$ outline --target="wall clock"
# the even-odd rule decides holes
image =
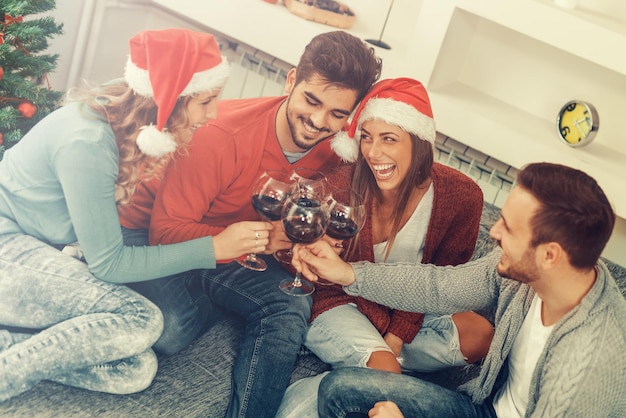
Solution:
[[[593,105],[581,100],[573,100],[565,104],[558,113],[557,120],[557,131],[560,139],[569,146],[576,147],[586,145],[592,141],[596,135],[599,127],[599,117],[597,111]]]

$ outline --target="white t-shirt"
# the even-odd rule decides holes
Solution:
[[[397,234],[387,262],[391,263],[398,262],[421,262],[423,254],[424,243],[430,220],[432,210],[434,195],[434,191],[432,181],[429,187],[411,216],[407,222]],[[374,245],[374,249],[375,262],[379,263],[384,261],[387,241],[385,241]]]
[[[522,418],[525,414],[527,407],[531,379],[538,359],[543,351],[547,340],[554,326],[543,326],[541,315],[542,301],[536,294],[513,345],[507,363],[509,375],[505,384],[496,394],[493,401],[493,405],[498,418]]]

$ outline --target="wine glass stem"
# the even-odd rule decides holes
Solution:
[[[301,277],[301,273],[299,272],[297,272],[294,278],[292,285],[295,287],[301,287],[302,285]]]

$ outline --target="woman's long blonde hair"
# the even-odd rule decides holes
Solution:
[[[171,158],[171,154],[156,158],[147,155],[140,151],[136,143],[136,139],[142,126],[153,124],[157,121],[157,107],[153,99],[144,97],[135,93],[124,81],[117,83],[103,85],[89,89],[72,89],[67,96],[68,100],[81,101],[110,124],[113,130],[119,151],[119,171],[116,183],[116,190],[115,195],[117,204],[122,205],[130,203],[137,185],[140,181],[152,179],[161,175],[165,166]],[[177,152],[187,153],[186,140],[177,133],[180,128],[188,126],[187,104],[193,96],[186,96],[179,98],[166,125],[167,130],[172,134],[177,145]]]

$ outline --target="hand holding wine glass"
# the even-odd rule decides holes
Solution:
[[[344,286],[351,285],[355,280],[355,276],[354,271],[351,265],[343,260],[332,248],[328,242],[324,240],[319,240],[314,243],[308,245],[296,244],[294,248],[293,267],[304,276],[313,281],[318,281],[320,277],[325,277],[337,284]]]
[[[272,223],[261,221],[241,221],[230,225],[217,234],[213,236],[213,247],[216,261],[234,260],[241,262],[242,255],[252,251],[265,251],[269,242],[269,236],[273,229]]]
[[[301,187],[297,185],[292,194],[287,200],[283,208],[282,215],[282,220],[285,233],[292,242],[302,244],[312,244],[323,236],[328,225],[328,207],[325,192],[321,194],[317,193],[306,187]],[[297,272],[293,280],[287,279],[282,281],[279,286],[281,290],[288,294],[296,296],[304,296],[313,293],[314,289],[314,285],[307,280],[303,280],[299,272]]]

